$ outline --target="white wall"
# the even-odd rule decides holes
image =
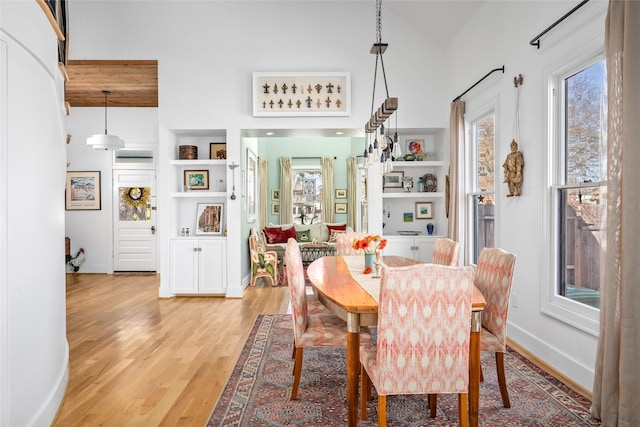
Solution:
[[[56,37],[42,10],[35,1],[2,1],[0,7],[0,89],[2,102],[0,113],[0,426],[50,425],[62,399],[68,376],[68,348],[66,338],[64,245],[64,198],[65,144],[66,134],[63,124],[63,85],[57,65]]]
[[[496,117],[496,174],[500,173],[502,163],[509,151],[513,133],[515,94],[513,78],[519,74],[523,75],[524,83],[519,90],[520,130],[519,148],[524,154],[525,163],[522,197],[506,198],[508,187],[501,183],[497,189],[496,206],[496,245],[517,255],[512,291],[518,298],[518,307],[510,307],[508,336],[588,390],[592,387],[597,337],[570,326],[542,313],[541,290],[548,285],[549,274],[543,267],[547,265],[550,244],[550,231],[545,220],[549,214],[546,201],[548,197],[547,103],[545,73],[561,60],[578,54],[587,42],[595,38],[603,41],[604,23],[607,1],[592,1],[542,38],[540,50],[530,46],[529,41],[573,7],[571,2],[520,1],[516,2],[490,1],[485,3],[471,21],[460,33],[447,51],[448,63],[447,98],[451,100],[492,69],[505,65],[505,74],[496,73],[464,97],[467,112],[478,110],[497,98],[498,110]]]

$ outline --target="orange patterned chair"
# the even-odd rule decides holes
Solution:
[[[433,252],[432,263],[435,264],[453,266],[457,266],[459,261],[459,243],[447,238],[438,238],[435,243]]]
[[[482,326],[480,344],[480,351],[485,352],[491,352],[495,353],[498,382],[504,407],[509,408],[510,404],[506,383],[504,367],[504,354],[506,350],[506,337],[508,306],[516,256],[499,248],[483,248],[480,253],[475,274],[475,285],[482,293],[486,301],[486,306],[482,313]]]
[[[308,309],[302,258],[299,246],[295,239],[290,238],[288,241],[285,256],[291,302],[294,338],[294,380],[291,393],[291,400],[296,400],[300,380],[304,348],[313,347],[346,347],[347,337],[347,323],[334,314],[309,314]],[[368,329],[363,327],[360,334],[360,341],[366,343],[371,342],[371,335]]]
[[[386,426],[386,396],[401,394],[429,394],[429,402],[439,393],[457,393],[460,424],[468,426],[469,349],[473,284],[473,269],[469,267],[453,267],[430,264],[420,264],[406,267],[385,267],[382,272],[378,313],[377,344],[367,343],[360,346],[361,376],[361,419],[366,420],[366,402],[371,396],[371,382],[378,392],[378,426]],[[430,414],[435,417],[435,406]]]

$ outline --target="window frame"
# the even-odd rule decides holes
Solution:
[[[474,230],[474,199],[479,195],[490,194],[494,194],[494,223],[498,224],[499,213],[497,208],[498,192],[497,174],[499,169],[497,167],[496,143],[499,139],[498,112],[498,98],[496,97],[483,104],[480,108],[472,109],[465,113],[464,118],[465,131],[464,154],[464,181],[465,185],[464,198],[464,218],[465,254],[464,252],[465,263],[469,265],[475,265],[474,258],[475,239]],[[493,192],[483,191],[477,191],[477,163],[478,155],[473,132],[474,124],[491,115],[494,117],[494,188]],[[498,239],[498,227],[494,227],[494,241],[497,245]]]
[[[291,169],[292,173],[292,179],[294,171],[295,171],[318,172],[322,178],[322,166],[315,164],[299,164],[295,165],[292,165]],[[293,194],[294,186],[293,188],[293,181],[291,189],[292,192],[290,196],[292,201],[292,221],[294,216],[293,208],[294,203]],[[324,213],[322,210],[320,215],[319,222],[324,222]],[[308,224],[302,224],[305,225],[310,225]]]
[[[558,294],[559,260],[561,240],[560,231],[560,216],[561,190],[582,187],[579,183],[566,185],[565,178],[566,164],[565,123],[564,100],[565,94],[564,79],[569,77],[591,66],[604,58],[604,47],[601,42],[593,44],[580,53],[564,60],[545,72],[545,80],[547,84],[547,125],[548,141],[547,152],[548,156],[547,167],[547,195],[543,201],[545,211],[543,229],[548,230],[542,242],[543,247],[549,248],[548,256],[543,258],[547,273],[546,284],[541,287],[541,311],[569,325],[595,336],[599,335],[600,310]],[[588,183],[590,187],[599,183]]]

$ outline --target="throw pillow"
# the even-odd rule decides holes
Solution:
[[[337,241],[337,235],[340,234],[346,234],[346,232],[347,231],[331,229],[331,234],[329,240],[330,244],[331,242],[336,243]]]
[[[264,231],[267,241],[267,243],[271,244],[280,243],[286,243],[287,239],[284,234],[284,233],[280,227],[264,227]]]
[[[340,223],[326,223],[322,224],[322,230],[321,241],[329,241],[331,233],[331,229],[342,230],[346,230],[346,223],[342,222],[338,222]]]
[[[282,230],[284,238],[284,243],[287,243],[289,238],[294,238],[292,239],[297,240],[297,235],[296,231],[294,227],[290,227],[286,229],[283,228]]]
[[[310,242],[312,241],[311,237],[310,232],[309,230],[302,230],[296,232],[297,236],[297,241],[300,242]]]

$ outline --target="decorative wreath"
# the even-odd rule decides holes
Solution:
[[[135,208],[146,207],[150,196],[150,192],[149,188],[141,187],[127,187],[129,188],[124,188],[122,198],[125,204],[130,207]]]

